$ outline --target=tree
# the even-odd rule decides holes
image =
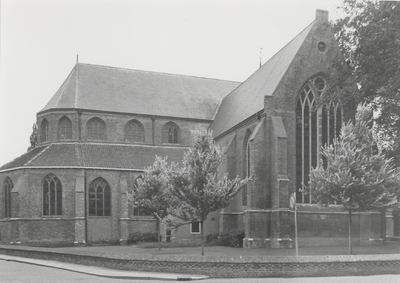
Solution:
[[[329,75],[330,89],[325,97],[328,101],[334,97],[345,103],[350,99],[355,99],[356,103],[365,102],[372,106],[375,111],[375,124],[380,137],[381,145],[389,156],[395,157],[396,164],[400,165],[400,52],[400,2],[395,1],[351,0],[344,0],[341,8],[345,16],[335,22],[332,26],[343,58],[336,60]]]
[[[34,123],[32,127],[32,132],[30,136],[30,144],[31,144],[29,148],[28,147],[28,151],[36,147],[37,143],[37,133],[38,127],[36,123]]]
[[[180,209],[176,211],[176,216],[186,221],[191,222],[200,221],[201,228],[202,255],[204,255],[204,234],[203,224],[209,213],[228,206],[230,201],[241,189],[248,181],[247,178],[242,180],[238,177],[230,181],[226,176],[219,176],[218,169],[222,161],[222,152],[219,146],[213,140],[211,132],[200,127],[193,131],[194,145],[185,154],[180,168],[176,165],[170,176],[171,188],[172,192],[181,202]]]
[[[394,167],[392,160],[385,157],[376,147],[372,131],[368,126],[372,110],[364,105],[360,105],[357,110],[356,119],[354,123],[350,121],[343,126],[341,130],[340,139],[335,139],[333,145],[323,147],[322,154],[326,159],[327,163],[324,167],[322,160],[319,166],[311,171],[310,178],[309,188],[312,188],[314,201],[326,205],[337,203],[342,205],[348,211],[349,227],[349,254],[352,254],[352,240],[351,236],[352,218],[352,212],[383,208],[396,204],[399,193],[400,179],[400,170]]]
[[[167,164],[167,157],[163,158],[156,156],[154,163],[145,169],[142,178],[137,178],[137,186],[133,189],[133,194],[129,196],[130,201],[146,214],[153,215],[157,221],[158,243],[158,249],[161,250],[160,233],[161,223],[164,223],[168,230],[176,226],[174,220],[167,216],[171,215],[178,205],[178,201],[171,193],[169,182],[169,172],[170,168]]]

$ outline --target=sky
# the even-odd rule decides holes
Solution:
[[[77,61],[90,64],[237,81],[244,81],[259,68],[260,60],[264,63],[282,48],[315,19],[316,8],[328,11],[330,20],[336,20],[342,15],[337,9],[341,1],[334,0],[144,0],[0,0],[0,166],[25,153],[30,145],[29,138],[38,112],[42,110],[70,73]]]

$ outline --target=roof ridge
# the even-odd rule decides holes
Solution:
[[[65,90],[71,77],[72,77],[72,74],[74,70],[74,67],[70,74],[67,78],[63,84],[60,88],[60,89],[63,88],[55,104],[58,105],[58,103],[61,98],[62,97]]]
[[[63,94],[73,73],[75,69],[76,65],[75,65],[73,69],[71,71],[67,77],[51,98],[50,100],[40,112],[47,108],[47,107],[54,97],[59,93],[59,95],[56,102],[55,101],[55,105],[57,105]],[[50,108],[52,108],[51,106]]]
[[[188,75],[173,73],[159,72],[155,71],[143,70],[126,68],[110,66],[93,64],[87,63],[77,63],[80,65],[85,65],[97,67],[113,69],[116,69],[128,71],[135,71],[148,73],[159,74],[169,75],[183,77],[189,77],[207,80],[211,80],[227,82],[239,83],[243,83],[239,81],[228,80],[213,78],[197,76],[192,75]]]
[[[311,26],[315,24],[317,21],[318,20],[314,20],[308,25],[290,41],[273,56],[273,57],[275,56],[282,51],[299,36],[304,32]],[[291,61],[291,62],[288,66],[288,67],[280,79],[277,85],[278,86],[281,81],[285,76],[290,66],[293,62],[294,59],[301,48],[301,45],[302,47],[304,43],[304,39],[303,41],[299,46],[299,47]],[[263,85],[260,89],[259,92],[261,92],[267,82],[267,80],[265,80]],[[309,34],[311,30],[311,27],[310,29],[307,34]],[[306,39],[306,38],[307,37],[303,38]],[[268,59],[267,63],[269,61]],[[271,58],[272,60],[272,57]]]
[[[35,147],[34,147],[30,149],[26,150],[28,151],[16,157],[9,161],[4,164],[1,165],[0,168],[6,167],[8,165],[14,162],[19,158],[24,155],[27,154],[32,151],[38,148],[38,147],[42,147],[41,146]]]
[[[48,144],[50,145],[45,146],[45,148],[36,155],[30,159],[30,160],[23,164],[23,166],[27,166],[29,164],[37,158],[44,152],[49,148],[53,145],[52,144]]]
[[[317,21],[315,20],[312,21],[312,22],[303,29],[294,37],[285,45],[278,51],[272,56],[259,68],[254,72],[245,80],[241,83],[241,85],[256,74],[257,72],[265,66],[275,57],[280,53],[285,50],[286,47],[288,46],[299,36],[307,29]],[[221,103],[222,105],[222,101],[234,92],[240,85],[238,87],[233,90],[228,94],[221,99]],[[267,81],[267,79],[264,84],[264,86]]]
[[[78,86],[79,80],[79,66],[78,64],[80,63],[77,63],[74,68],[76,68],[76,72],[75,81],[76,79],[75,88],[75,97],[74,104],[75,108],[79,107],[77,106],[78,100],[78,88],[79,84]]]

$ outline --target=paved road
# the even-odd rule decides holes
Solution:
[[[169,281],[153,280],[144,280],[118,279],[106,278],[69,271],[23,263],[0,260],[0,283],[47,283],[45,282],[66,283],[76,282],[85,283],[103,283],[107,282],[112,283],[121,283],[134,282],[138,283],[161,282],[167,282]],[[241,283],[245,282],[254,283],[318,283],[322,282],[325,283],[400,283],[400,275],[379,275],[377,276],[338,277],[308,278],[257,278],[235,279],[209,279],[198,281],[196,282],[209,283]]]

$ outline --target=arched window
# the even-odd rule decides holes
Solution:
[[[165,124],[163,128],[163,143],[179,144],[180,135],[180,131],[179,126],[172,122],[168,122],[170,123]]]
[[[58,134],[58,140],[68,140],[72,139],[72,123],[70,119],[68,117],[64,116],[59,120],[58,127],[58,131],[57,136]]]
[[[243,167],[244,173],[244,177],[250,177],[251,171],[251,146],[250,141],[251,131],[248,129],[246,132],[245,137],[243,141],[243,162],[244,166]],[[247,206],[247,185],[243,187],[242,192],[242,204],[243,206]]]
[[[129,121],[125,126],[125,141],[136,142],[144,142],[144,132],[142,124],[139,121],[135,120],[131,120],[133,121]]]
[[[102,120],[96,117],[91,119],[87,122],[87,138],[91,140],[105,140],[107,139],[106,134],[106,123]]]
[[[89,189],[89,216],[111,216],[111,192],[110,187],[106,181],[102,178],[98,178],[91,182]]]
[[[149,215],[142,211],[133,203],[131,203],[130,211],[130,215],[133,216],[149,216]],[[143,178],[144,177],[140,176],[136,178],[133,185],[133,189],[131,190],[135,191],[137,187],[138,183],[138,180]]]
[[[342,113],[340,105],[331,103],[329,105],[317,108],[317,104],[316,99],[322,94],[326,87],[326,81],[319,76],[308,81],[301,90],[297,100],[296,111],[296,195],[298,203],[311,203],[312,199],[312,187],[309,194],[305,194],[303,189],[307,186],[311,169],[316,167],[319,163],[321,156],[321,147],[326,144],[332,144],[334,139],[338,136],[340,131],[342,118]]]
[[[47,119],[43,119],[41,123],[40,132],[40,140],[41,142],[45,142],[49,140],[48,133],[49,125]]]
[[[62,186],[61,182],[58,177],[53,174],[49,174],[44,178],[43,183],[43,215],[62,215]]]
[[[6,177],[4,181],[4,194],[5,202],[4,200],[5,208],[5,217],[11,217],[11,192],[13,188],[13,184],[12,180],[8,177]]]

